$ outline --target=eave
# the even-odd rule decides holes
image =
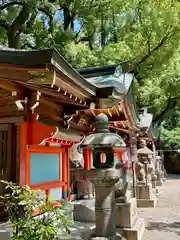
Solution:
[[[90,83],[81,75],[67,63],[65,59],[60,55],[56,49],[31,50],[31,51],[11,49],[0,47],[0,68],[2,72],[8,69],[12,71],[14,70],[17,73],[10,76],[0,76],[0,80],[8,80],[14,82],[21,81],[21,84],[29,88],[28,83],[37,88],[38,85],[42,87],[43,86],[51,87],[56,86],[61,91],[67,92],[70,96],[72,95],[76,98],[84,100],[94,100],[98,98],[109,98],[118,99],[122,97],[122,93],[117,91],[116,87],[106,88],[100,88]],[[18,71],[21,75],[26,73],[26,79],[20,80],[17,75]]]
[[[78,96],[82,97],[82,99],[93,99],[96,95],[97,88],[85,80],[77,71],[72,68],[58,52],[54,49],[49,49],[28,51],[8,49],[4,49],[6,50],[0,49],[0,70],[7,69],[14,69],[23,71],[27,71],[29,74],[29,78],[28,83],[54,85],[63,89],[64,88],[71,93],[72,91]],[[38,79],[41,74],[45,75],[44,81],[38,82]],[[11,79],[12,81],[15,79]]]

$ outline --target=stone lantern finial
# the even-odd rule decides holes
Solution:
[[[95,120],[95,129],[96,133],[109,133],[109,122],[108,118],[105,114],[101,113],[102,114],[97,115],[94,120]]]

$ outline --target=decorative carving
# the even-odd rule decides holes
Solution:
[[[135,165],[136,177],[137,181],[141,183],[145,183],[146,178],[145,169],[144,163],[142,163],[138,161],[137,161]]]
[[[156,154],[155,169],[155,173],[157,176],[157,181],[160,185],[163,180],[164,178],[164,173],[163,158],[159,156],[157,155],[159,154]]]
[[[83,138],[80,143],[78,143],[74,144],[70,149],[69,147],[69,157],[72,162],[75,163],[76,167],[82,166],[83,168],[84,164],[84,160],[83,153],[80,146],[82,142],[85,139]]]
[[[127,178],[127,168],[123,163],[119,163],[117,164],[116,165],[116,169],[120,170],[119,171],[119,180],[116,184],[115,189],[115,195],[116,199],[118,198],[117,202],[127,202],[131,196],[132,191],[130,183]]]

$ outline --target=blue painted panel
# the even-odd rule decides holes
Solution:
[[[57,180],[60,180],[60,160],[59,154],[44,154],[32,153],[30,159],[30,184],[40,184],[45,182],[49,182]]]

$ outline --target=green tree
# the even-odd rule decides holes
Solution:
[[[179,75],[180,63],[179,50],[180,28],[180,3],[176,0],[159,0],[155,1],[141,0],[44,0],[19,0],[15,1],[11,0],[2,0],[0,4],[0,42],[15,48],[20,48],[37,49],[47,47],[56,47],[66,59],[76,68],[114,63],[118,64],[126,60],[126,66],[128,71],[134,73],[138,84],[138,105],[152,105],[155,116],[154,120],[160,123],[168,116],[170,109],[174,109],[178,107],[179,99]]]

